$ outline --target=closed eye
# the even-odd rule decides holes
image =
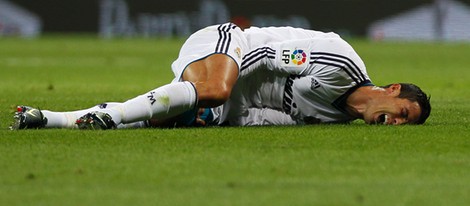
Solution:
[[[409,113],[407,109],[403,109],[401,113],[402,118],[407,119],[408,119],[408,113]]]

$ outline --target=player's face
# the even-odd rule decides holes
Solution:
[[[386,96],[378,99],[371,105],[367,109],[364,114],[364,119],[366,123],[373,124],[382,124],[393,125],[408,124],[412,124],[417,122],[421,113],[420,105],[416,102],[412,102],[407,99],[399,98],[396,96]]]

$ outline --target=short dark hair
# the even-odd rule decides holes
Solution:
[[[418,120],[415,124],[423,124],[429,116],[431,112],[430,97],[425,93],[416,85],[409,83],[399,83],[401,86],[400,93],[398,97],[400,98],[404,98],[409,100],[412,102],[418,102],[419,105],[421,109],[421,113]],[[389,85],[384,86],[384,88],[387,88],[391,86],[391,84]]]

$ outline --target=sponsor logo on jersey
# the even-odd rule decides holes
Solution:
[[[291,49],[283,49],[282,52],[282,61],[285,65],[294,66],[300,66],[302,65],[306,62],[307,58],[307,54],[301,49],[289,50]]]
[[[312,78],[311,79],[311,89],[313,90],[320,87],[321,85],[320,84],[316,79]]]

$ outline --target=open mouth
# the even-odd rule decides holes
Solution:
[[[384,114],[381,114],[378,118],[376,122],[376,124],[387,124],[388,120],[387,122],[388,118],[388,115]]]

